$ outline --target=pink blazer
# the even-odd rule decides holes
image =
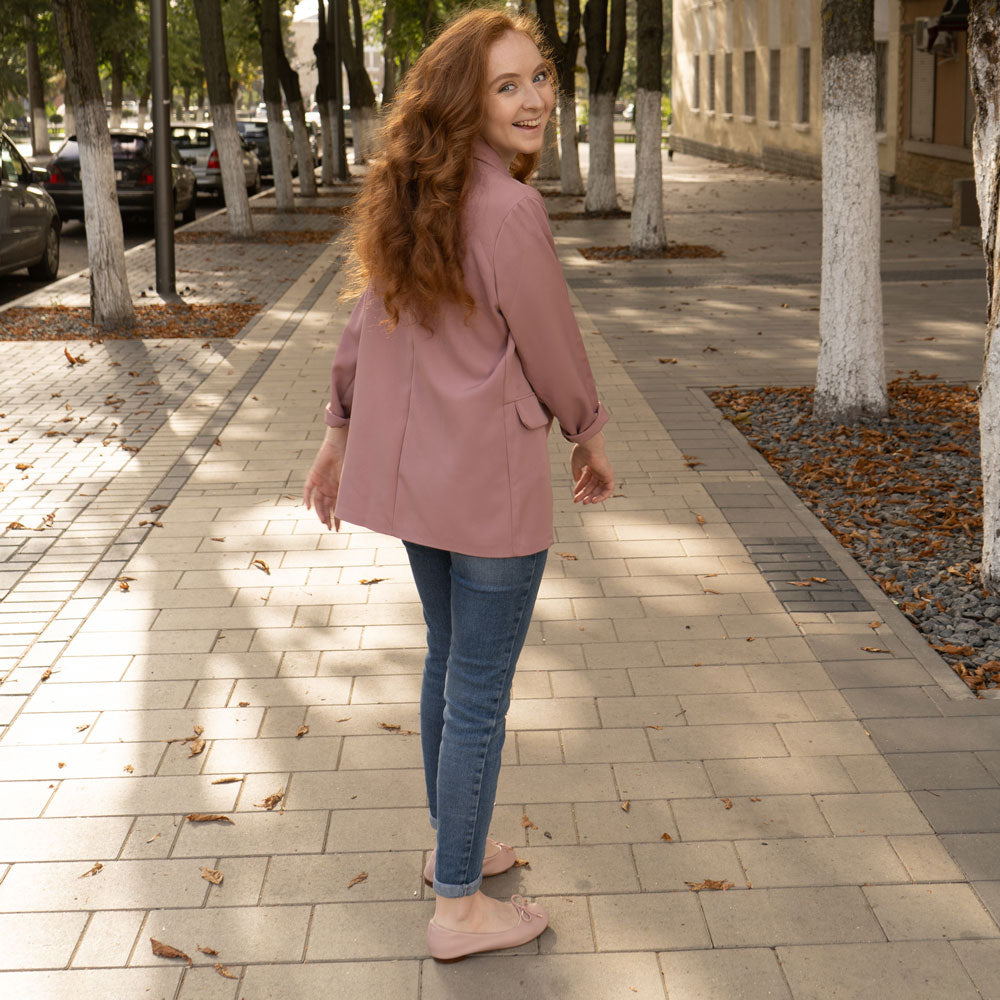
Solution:
[[[371,287],[360,298],[344,330],[333,363],[327,425],[350,425],[336,515],[345,521],[423,545],[476,556],[509,557],[534,553],[552,545],[552,497],[546,440],[553,414],[568,442],[583,442],[597,433],[609,418],[599,399],[551,235],[543,199],[536,190],[512,178],[499,156],[483,140],[476,140],[474,181],[467,200],[464,277],[477,308],[466,323],[464,307],[449,302],[441,307],[432,332],[402,321],[391,334],[384,326],[385,311]]]

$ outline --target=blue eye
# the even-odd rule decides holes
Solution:
[[[536,75],[535,80],[545,80],[548,78],[548,74],[547,70],[542,70]]]

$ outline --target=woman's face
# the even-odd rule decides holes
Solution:
[[[485,103],[485,118],[481,133],[482,137],[509,166],[519,153],[530,154],[540,151],[544,137],[545,126],[554,104],[553,85],[544,61],[535,44],[527,36],[515,31],[508,31],[491,46],[487,60],[487,91]]]

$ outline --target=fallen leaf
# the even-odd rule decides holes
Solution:
[[[755,641],[755,637],[753,636],[748,636],[746,639],[747,642],[751,642]]]
[[[799,587],[804,587],[806,588],[811,587],[812,583],[809,579],[806,581],[786,581],[789,585],[793,585]]]
[[[760,797],[750,797],[749,801],[754,802],[759,802],[761,801]]]
[[[146,843],[149,844],[160,838],[162,834],[159,832],[152,837],[147,840]]]
[[[528,860],[517,858],[516,857],[512,867],[517,868],[530,868],[530,863]]]
[[[52,673],[51,668],[46,668],[43,672],[41,676],[41,681],[46,681],[51,677]]]
[[[232,783],[241,782],[245,779],[241,777],[224,777],[213,780],[210,784],[216,785],[220,785]]]
[[[198,945],[197,948],[198,951],[206,955],[213,956],[218,956],[219,952],[217,950],[210,947],[202,946]]]
[[[204,749],[206,744],[204,739],[198,738],[190,742],[189,751],[189,758],[199,755]]]
[[[89,362],[82,354],[75,356],[70,353],[69,349],[64,347],[64,354],[71,367],[72,366],[85,364]]]
[[[60,770],[66,766],[65,762],[58,762],[57,766]]]
[[[522,819],[522,828],[527,829],[538,829],[537,825],[529,818],[527,814],[523,814]]]
[[[673,838],[669,833],[665,832],[661,835],[661,839],[667,842],[672,842]]]
[[[889,653],[892,651],[884,648],[865,646],[860,648],[861,650],[872,653]]]
[[[562,558],[571,561],[578,561],[578,556],[574,554],[570,553],[556,553]]]
[[[149,509],[150,513],[154,513],[162,509],[166,509],[168,505],[166,504],[153,504]]]
[[[131,764],[126,764],[124,767],[124,771],[128,773],[134,773],[134,766]]]
[[[161,528],[164,527],[163,523],[158,520],[141,520],[138,525],[139,527],[148,526],[152,526]]]
[[[883,623],[879,620],[875,620],[868,623],[870,628],[874,630],[881,626]]]
[[[193,964],[192,959],[185,953],[169,945],[164,944],[154,938],[150,938],[152,951],[155,956],[167,958],[180,958],[185,960],[189,965]]]
[[[225,978],[234,980],[239,978],[238,976],[231,973],[228,967],[220,963],[215,963],[213,966],[214,970],[221,976]]]
[[[828,578],[816,576],[812,576],[809,580],[813,582],[824,583],[828,582]]]
[[[703,588],[703,593],[717,595],[721,592],[710,588]]]
[[[663,727],[659,725],[649,724],[646,727],[654,730],[661,731]]]
[[[242,701],[238,703],[238,707],[245,708],[245,707],[249,707],[250,703],[250,702],[246,701]]]
[[[309,726],[305,724],[299,726],[295,734],[295,738],[301,738],[309,732]]]
[[[379,721],[378,724],[379,727],[385,730],[393,732],[397,732],[401,730],[401,726],[399,724],[383,722]]]
[[[225,541],[225,536],[213,536],[211,539],[212,541],[221,542]]]
[[[268,564],[262,559],[253,559],[251,565],[254,567],[259,569],[269,576],[270,574],[270,570]]]
[[[212,884],[219,885],[222,883],[224,876],[222,871],[217,869],[212,869],[205,866],[201,866],[200,871],[201,877]]]
[[[90,876],[94,876],[100,872],[104,867],[101,862],[95,862],[91,869],[77,877],[82,878]]]
[[[282,800],[284,796],[284,789],[282,788],[276,792],[266,796],[262,802],[253,804],[257,807],[265,808],[269,811],[273,810]]]
[[[721,880],[704,879],[699,883],[685,881],[685,885],[689,886],[690,890],[696,892],[704,890],[713,890],[724,891],[735,886],[732,882]]]
[[[347,885],[348,890],[355,885],[365,882],[368,878],[368,872],[361,872],[349,881]]]
[[[83,732],[90,728],[90,724],[77,725],[76,730],[78,732]]]
[[[621,806],[622,811],[628,813],[630,810],[630,800],[626,800],[620,804],[620,808]]]
[[[389,578],[369,578],[365,579],[361,579],[359,584],[366,585],[371,585],[376,584],[382,582]]]
[[[733,805],[731,799],[727,798],[722,798],[721,800],[726,810],[732,809]]]
[[[189,822],[217,822],[226,823],[231,825],[235,825],[234,821],[228,816],[222,814],[204,813],[189,813],[186,817]]]
[[[698,524],[703,525],[707,522],[701,514],[696,514],[696,519]]]
[[[677,364],[677,359],[670,357],[661,357],[657,359],[659,363],[664,364]]]
[[[20,471],[24,471],[32,467],[31,463],[22,463],[24,462],[15,464],[15,468]]]

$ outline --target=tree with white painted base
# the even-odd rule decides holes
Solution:
[[[117,196],[112,148],[99,79],[87,0],[53,0],[52,5],[59,43],[76,120],[90,277],[90,320],[103,332],[119,332],[134,329],[136,321],[125,269],[123,231]]]
[[[276,28],[279,41],[277,52],[278,70],[282,89],[292,125],[300,193],[305,197],[316,197],[317,191],[313,154],[305,117],[305,107],[301,91],[299,75],[291,65],[287,57],[281,36],[280,21]],[[273,16],[280,18],[280,12],[276,4],[272,8]]]
[[[551,50],[559,83],[558,94],[559,172],[561,193],[565,195],[583,195],[584,187],[579,162],[576,110],[576,62],[579,49],[581,17],[580,0],[568,0],[566,13],[567,23],[565,40],[560,35],[556,17],[554,0],[536,0],[536,7],[545,38]]]
[[[347,3],[340,4],[341,46],[342,62],[347,73],[352,132],[353,160],[355,164],[365,163],[374,151],[376,95],[364,62],[364,27],[359,0],[351,0],[352,18],[348,17]]]
[[[262,0],[260,11],[260,33],[262,60],[263,94],[267,117],[267,127],[271,156],[276,208],[278,212],[294,212],[294,196],[291,172],[291,154],[284,122],[279,70],[278,48],[282,45],[279,29],[280,17],[278,10],[278,0]]]
[[[886,415],[888,408],[883,345],[882,297],[880,267],[880,198],[875,119],[874,0],[822,0],[822,243],[819,357],[813,411],[820,419],[846,424]]]
[[[654,250],[664,248],[667,244],[663,211],[661,135],[662,131],[662,55],[663,15],[662,0],[637,0],[636,46],[637,66],[636,78],[637,86],[635,106],[636,150],[630,245],[633,250]]]
[[[626,0],[610,0],[610,19],[609,14],[609,0],[588,0],[583,13],[583,25],[586,43],[586,63],[589,80],[590,111],[589,136],[589,167],[585,203],[585,212],[604,212],[617,210],[613,120],[615,99],[622,80],[626,35]]]
[[[982,379],[979,388],[979,411],[981,462],[984,501],[983,518],[983,546],[980,576],[982,584],[994,594],[1000,593],[1000,237],[1000,75],[1000,17],[995,3],[987,0],[970,0],[968,51],[970,78],[976,109],[973,137],[973,157],[986,270],[988,302]]]
[[[220,0],[193,0],[199,28],[200,46],[211,108],[230,236],[249,239],[254,232],[242,159],[242,143],[237,129],[231,82],[225,46]]]

